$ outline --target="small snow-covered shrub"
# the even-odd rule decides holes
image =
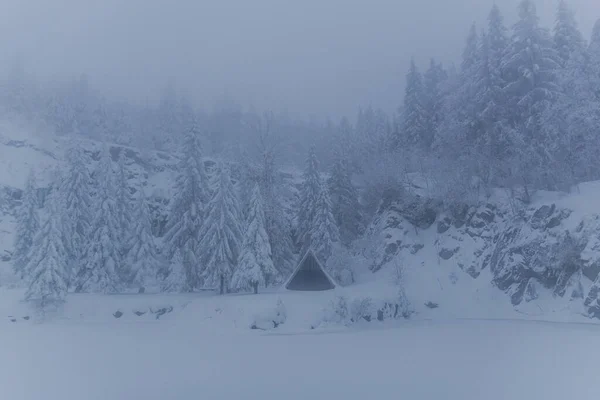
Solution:
[[[269,330],[276,328],[287,320],[287,311],[283,301],[279,298],[275,307],[266,310],[254,316],[253,321],[250,326],[251,329]]]
[[[374,306],[374,302],[372,298],[368,297],[362,298],[357,298],[352,301],[350,308],[350,321],[353,323],[363,320],[370,322],[373,317],[374,312],[376,315],[376,310]]]
[[[338,244],[333,246],[333,251],[327,262],[326,266],[329,272],[339,285],[343,286],[347,286],[355,282],[354,275],[354,267],[358,262],[357,257],[352,255],[349,250],[341,245]]]
[[[350,320],[350,313],[346,297],[342,296],[337,296],[323,311],[322,322],[326,324],[338,324],[347,325]]]
[[[410,303],[401,289],[398,295],[393,298],[381,299],[374,299],[370,297],[359,297],[349,300],[344,296],[338,296],[324,309],[320,320],[313,326],[341,325],[348,326],[363,321],[370,322],[375,320],[380,321],[394,319],[409,318],[413,311]]]

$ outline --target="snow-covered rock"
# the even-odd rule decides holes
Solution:
[[[368,232],[370,246],[366,249],[373,261],[370,269],[376,271],[399,262],[409,268],[442,268],[457,281],[456,268],[462,271],[465,279],[491,279],[494,286],[508,294],[513,305],[537,301],[542,291],[548,292],[556,299],[582,304],[590,316],[600,317],[600,206],[596,203],[600,195],[600,182],[581,184],[569,194],[544,192],[538,193],[531,204],[524,206],[511,201],[510,197],[499,191],[478,206],[466,206],[450,209],[418,195],[396,192],[394,198],[384,201]]]

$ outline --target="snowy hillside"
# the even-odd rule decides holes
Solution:
[[[591,182],[574,187],[570,194],[546,192],[537,193],[531,204],[524,206],[500,190],[476,207],[461,207],[443,212],[443,206],[413,193],[392,193],[382,206],[368,232],[369,244],[363,250],[372,258],[371,271],[392,271],[399,265],[405,270],[408,288],[414,298],[437,303],[442,307],[449,302],[450,309],[463,308],[448,298],[450,292],[459,292],[464,301],[469,302],[469,298],[476,302],[490,296],[502,303],[511,303],[517,312],[546,317],[556,313],[583,314],[593,317],[598,315],[598,305],[600,256],[598,239],[600,235],[600,209],[597,204],[600,193],[600,182]]]
[[[396,270],[402,268],[407,294],[417,314],[468,317],[531,317],[556,320],[582,319],[597,314],[600,283],[596,282],[600,265],[600,211],[594,201],[600,194],[600,183],[587,183],[574,188],[571,194],[540,192],[528,207],[520,207],[504,191],[497,191],[480,206],[443,211],[442,205],[426,199],[424,192],[388,194],[363,239],[353,246],[360,254],[354,266],[358,284],[348,288],[350,297],[370,297],[380,300],[394,295]],[[42,186],[51,180],[53,168],[61,162],[63,149],[67,147],[66,138],[40,139],[33,134],[26,135],[5,129],[0,146],[4,173],[0,174],[4,197],[0,222],[0,250],[2,257],[0,264],[0,285],[11,287],[16,283],[10,264],[14,227],[14,212],[19,203],[20,193],[30,168],[35,168]],[[145,151],[119,146],[111,146],[111,153],[116,160],[122,150],[126,157],[127,174],[133,190],[139,180],[143,183],[150,198],[155,234],[159,234],[167,218],[169,201],[173,192],[176,158],[165,153]],[[296,170],[289,170],[284,173],[292,199],[299,181]],[[81,141],[82,147],[96,161],[102,144],[91,141]],[[206,160],[207,167],[214,165],[212,161]]]

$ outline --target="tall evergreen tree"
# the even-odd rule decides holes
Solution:
[[[529,141],[540,133],[539,118],[540,114],[551,102],[559,90],[556,77],[557,68],[559,67],[558,58],[548,31],[540,26],[535,6],[532,0],[522,0],[519,6],[519,19],[513,27],[513,36],[503,66],[507,80],[505,91],[509,98],[514,123],[518,126],[525,139]]]
[[[194,125],[187,133],[183,144],[182,157],[180,164],[175,196],[173,200],[164,238],[168,258],[172,258],[179,249],[187,279],[187,292],[201,286],[200,276],[202,268],[200,264],[201,256],[201,249],[199,245],[200,233],[205,217],[205,209],[209,196],[208,182],[202,157],[202,150],[198,128]]]
[[[231,282],[232,289],[243,290],[252,288],[255,294],[258,293],[258,287],[263,286],[272,279],[272,276],[278,273],[273,264],[270,245],[265,226],[265,221],[260,190],[257,184],[253,190],[247,224],[238,265],[233,275]]]
[[[127,175],[125,150],[122,148],[119,155],[116,178],[116,196],[115,198],[118,216],[120,241],[124,247],[126,243],[130,234],[132,219],[132,215],[131,202],[132,204],[131,194],[129,187]],[[122,249],[123,255],[126,251],[125,248]]]
[[[582,54],[585,47],[585,42],[581,33],[578,28],[573,11],[568,6],[565,0],[560,0],[559,2],[554,30],[554,47],[556,51],[562,67],[566,67],[573,53]]]
[[[300,201],[297,218],[297,227],[296,236],[298,245],[303,252],[310,246],[311,242],[310,237],[315,218],[316,206],[321,190],[321,179],[319,171],[319,164],[314,146],[311,146],[303,175],[304,180],[300,189]]]
[[[341,148],[342,144],[339,144],[336,148],[333,165],[328,183],[329,192],[331,196],[332,212],[340,232],[342,242],[347,245],[360,234],[362,227],[361,207],[358,198],[358,193],[352,182],[352,175],[350,169],[349,163]]]
[[[25,277],[26,272],[25,268],[29,262],[30,256],[34,242],[35,237],[40,228],[40,224],[38,214],[38,201],[35,174],[33,170],[29,173],[22,199],[22,203],[18,210],[13,257],[13,267],[16,274],[22,279]]]
[[[97,172],[99,186],[95,207],[95,214],[92,221],[90,233],[90,241],[85,254],[85,266],[79,273],[76,292],[118,293],[122,288],[124,274],[121,250],[121,236],[117,205],[115,200],[116,194],[113,172],[112,160],[108,146],[105,146],[102,152]]]
[[[92,201],[90,195],[91,190],[90,183],[90,177],[88,169],[89,161],[82,148],[76,145],[67,151],[67,159],[68,167],[66,175],[59,189],[64,202],[66,220],[64,230],[68,238],[66,245],[71,265],[69,269],[71,278],[77,275],[78,271],[83,267],[84,261],[84,250],[89,242],[89,233],[92,220],[91,207]]]
[[[48,216],[35,238],[33,249],[28,263],[25,268],[29,273],[29,286],[25,295],[26,300],[33,301],[43,308],[53,303],[62,302],[67,294],[69,273],[68,268],[69,264],[67,251],[64,245],[63,217],[64,207],[58,194],[54,192],[48,200]]]
[[[327,188],[322,186],[316,206],[314,224],[311,233],[311,246],[319,260],[326,263],[332,253],[334,244],[340,240],[338,228],[334,217],[332,213],[332,207]]]
[[[155,241],[151,231],[151,226],[150,215],[144,191],[141,186],[138,191],[138,197],[133,220],[134,226],[128,239],[127,244],[127,261],[130,266],[133,275],[132,282],[140,287],[140,290],[145,290],[145,287],[156,282],[157,273],[160,266],[160,261],[157,252]]]
[[[201,278],[204,285],[213,287],[218,285],[220,294],[224,294],[229,280],[230,280],[237,262],[242,234],[240,225],[241,217],[238,201],[228,170],[225,165],[221,164],[219,170],[214,179],[213,186],[213,195],[207,207],[207,215],[201,233],[201,240],[199,244],[203,252],[202,257],[203,270],[201,274]]]
[[[271,247],[273,260],[279,273],[269,278],[277,279],[287,275],[292,267],[291,263],[294,258],[293,252],[294,246],[293,240],[291,234],[291,225],[287,216],[279,194],[282,183],[275,170],[274,159],[267,157],[263,157],[263,162],[259,182],[263,200],[263,208],[265,216],[265,226]],[[268,286],[271,282],[267,281]]]
[[[406,77],[404,104],[402,113],[403,117],[403,130],[406,144],[412,148],[427,149],[431,146],[433,139],[432,132],[427,132],[426,117],[423,105],[423,88],[422,77],[413,59]]]
[[[442,65],[431,58],[429,69],[424,73],[424,109],[426,125],[426,130],[434,135],[438,130],[442,122],[443,116],[444,92],[443,87],[444,83],[447,78],[447,74]]]

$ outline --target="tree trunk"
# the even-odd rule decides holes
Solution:
[[[253,286],[254,294],[258,294],[258,283],[253,283]]]
[[[224,293],[224,277],[222,274],[220,277],[220,295],[223,295]]]

